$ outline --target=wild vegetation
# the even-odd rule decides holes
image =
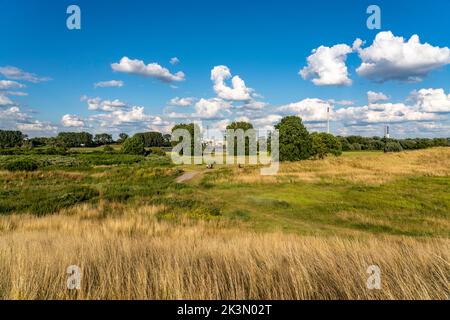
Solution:
[[[289,117],[280,121],[280,154],[283,158],[277,176],[262,176],[257,165],[217,165],[208,170],[198,165],[174,165],[159,145],[168,143],[166,137],[155,134],[120,135],[121,144],[113,144],[107,135],[65,134],[61,136],[69,142],[31,146],[20,132],[2,133],[10,140],[0,152],[0,299],[323,299],[447,299],[450,293],[450,148],[438,147],[411,151],[398,141],[376,140],[385,145],[378,152],[374,150],[343,152],[343,138],[321,133],[309,134],[298,117]],[[81,290],[68,290],[66,268],[75,264],[82,269]],[[366,285],[370,264],[381,268],[381,290],[369,290]],[[234,123],[235,128],[250,127],[245,123]],[[193,132],[195,125],[179,125]],[[365,138],[354,142],[350,136],[348,142],[364,144]]]
[[[444,299],[448,298],[450,231],[450,150],[446,148],[388,154],[370,152],[345,154],[340,158],[282,163],[279,176],[260,176],[256,167],[220,167],[206,172],[194,166],[174,167],[166,157],[151,156],[106,155],[114,160],[104,166],[105,155],[90,153],[62,156],[33,155],[38,162],[48,164],[34,171],[0,171],[1,189],[0,218],[0,298],[27,299],[86,299],[149,298],[153,299],[206,298],[243,299]],[[66,267],[79,264],[83,274],[81,290],[70,291],[66,287]],[[367,267],[374,264],[380,266],[382,273],[382,290],[370,290],[366,288]],[[199,176],[180,185],[174,181],[185,170],[198,170]]]

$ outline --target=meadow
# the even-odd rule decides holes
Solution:
[[[447,299],[450,294],[450,148],[435,148],[388,154],[377,152],[351,152],[337,158],[282,163],[277,176],[260,176],[258,166],[220,165],[209,171],[203,166],[174,166],[168,157],[152,155],[146,157],[74,150],[68,155],[1,155],[0,163],[0,298],[5,299],[391,299]],[[73,291],[66,288],[68,265],[79,265],[82,271],[82,289]],[[366,286],[368,265],[378,265],[382,273],[382,290],[369,290]],[[5,170],[9,162],[33,158],[39,169],[29,172]],[[185,172],[194,172],[188,180],[178,183],[177,179]]]

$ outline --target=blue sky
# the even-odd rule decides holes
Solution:
[[[268,128],[286,114],[299,114],[312,131],[322,131],[326,129],[324,111],[329,106],[332,111],[332,133],[340,134],[382,135],[384,125],[389,124],[394,136],[450,136],[450,52],[450,3],[446,1],[282,1],[103,1],[2,0],[0,4],[0,38],[3,42],[0,54],[0,117],[2,129],[19,129],[30,135],[53,135],[60,131],[121,132],[156,130],[167,131],[174,123],[200,120],[212,127],[223,128],[230,120],[247,120],[263,128]],[[366,7],[376,3],[381,9],[381,30],[368,30]],[[73,3],[81,8],[81,30],[68,30],[66,9]],[[107,87],[94,84],[113,80],[124,85]],[[418,43],[407,45],[413,35],[419,35]],[[311,52],[323,45],[322,55]],[[178,57],[179,63],[171,64],[170,58]],[[354,46],[355,39],[361,39],[364,43]],[[368,91],[373,92],[372,101],[368,102]],[[363,62],[374,66],[361,68]]]

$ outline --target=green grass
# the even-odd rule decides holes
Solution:
[[[0,214],[21,213],[28,213],[40,215],[53,213],[57,211],[86,201],[95,202],[102,200],[118,202],[135,202],[143,198],[159,197],[175,186],[174,178],[178,173],[170,164],[167,159],[159,157],[143,157],[116,155],[106,158],[102,155],[87,154],[83,155],[56,157],[52,156],[33,156],[34,160],[40,163],[41,169],[32,173],[20,172],[13,174],[0,175]],[[0,163],[7,163],[18,157],[1,156]]]
[[[0,156],[0,168],[4,168],[9,162],[19,159],[32,159],[40,165],[36,172],[0,173],[0,214],[27,213],[39,215],[50,214],[83,202],[107,201],[125,203],[130,205],[149,204],[163,205],[164,209],[159,214],[159,219],[175,219],[185,216],[196,219],[227,219],[240,222],[256,231],[268,231],[279,230],[307,235],[362,234],[366,233],[414,236],[430,236],[449,237],[450,199],[450,177],[406,176],[378,185],[370,185],[336,179],[323,178],[318,182],[291,182],[283,180],[277,183],[251,184],[224,182],[226,177],[233,174],[230,167],[222,167],[205,173],[196,183],[176,184],[174,179],[181,174],[181,169],[172,165],[168,157],[150,156],[146,157],[94,152],[71,154],[67,156],[36,155]],[[359,155],[370,156],[374,152],[354,152]],[[196,168],[203,171],[203,165]],[[343,156],[353,156],[352,152]]]
[[[223,214],[234,219],[241,217],[253,228],[264,231],[273,230],[281,230],[303,234],[330,234],[367,232],[414,236],[450,236],[450,231],[445,223],[450,217],[450,177],[409,177],[377,186],[373,186],[335,181],[331,182],[323,181],[319,183],[286,183],[253,185],[245,184],[213,184],[215,179],[226,173],[225,171],[205,175],[203,183],[209,186],[191,195],[209,201],[216,199],[221,205]]]

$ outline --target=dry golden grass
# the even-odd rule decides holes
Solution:
[[[324,160],[314,160],[286,163],[280,163],[280,170],[276,176],[262,176],[258,168],[248,166],[245,170],[234,168],[232,175],[222,177],[218,182],[259,183],[271,183],[287,181],[319,182],[322,178],[333,179],[340,179],[345,181],[376,185],[385,183],[397,178],[407,176],[450,176],[450,148],[434,148],[432,149],[387,154],[379,153],[362,153],[358,155],[338,157],[329,157]]]
[[[367,237],[352,239],[332,237],[302,237],[277,233],[258,234],[218,222],[178,222],[158,221],[155,216],[160,208],[152,206],[131,208],[120,205],[102,203],[96,206],[85,205],[70,209],[55,215],[39,218],[24,215],[0,216],[0,298],[7,299],[390,299],[445,299],[449,298],[450,250],[450,239],[415,240],[411,238],[389,237]],[[68,291],[66,268],[70,265],[78,265],[82,271],[81,290]],[[368,265],[377,264],[381,269],[381,290],[368,290],[366,286]]]

